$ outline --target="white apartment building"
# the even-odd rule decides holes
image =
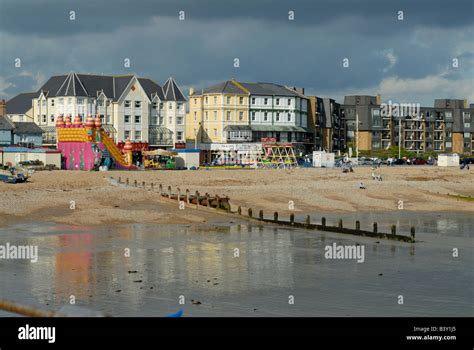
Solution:
[[[140,78],[134,75],[114,76],[79,74],[72,72],[67,75],[53,76],[42,86],[37,95],[32,101],[32,115],[34,120],[44,131],[44,144],[55,144],[55,129],[56,117],[60,115],[74,117],[79,116],[84,120],[89,115],[100,115],[104,129],[118,142],[128,139],[138,142],[148,142],[151,148],[173,148],[175,144],[184,142],[186,99],[174,79],[170,77],[162,87],[150,79],[146,78]]]
[[[260,142],[262,138],[273,138],[280,142],[305,142],[311,132],[308,128],[308,99],[304,94],[303,89],[290,88],[282,85],[270,83],[249,83],[239,82],[240,86],[248,92],[249,96],[249,125],[245,127],[234,125],[226,127],[228,142],[243,141],[251,140],[254,142]]]

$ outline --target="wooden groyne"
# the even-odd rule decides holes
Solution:
[[[312,223],[308,214],[303,222],[296,222],[294,214],[290,214],[289,220],[281,220],[278,212],[273,212],[273,218],[265,217],[263,210],[259,210],[257,216],[252,208],[247,208],[246,212],[239,206],[233,211],[228,196],[209,195],[209,193],[201,194],[198,190],[193,193],[188,189],[182,190],[178,187],[174,193],[170,185],[165,188],[162,184],[158,184],[158,192],[161,199],[175,202],[179,202],[185,206],[196,208],[204,208],[213,209],[231,215],[235,215],[249,220],[285,226],[314,230],[354,235],[366,237],[394,240],[404,242],[415,243],[415,227],[411,227],[409,235],[402,235],[398,234],[396,225],[392,225],[389,233],[379,232],[377,222],[372,223],[372,230],[365,230],[361,229],[361,222],[356,220],[352,228],[341,219],[338,220],[337,225],[333,226],[328,225],[325,217],[322,217],[320,223]],[[140,187],[136,180],[132,187],[139,187],[155,192],[155,183],[150,183],[149,189],[143,181]],[[118,184],[129,186],[130,183],[128,177],[124,183],[119,176]]]

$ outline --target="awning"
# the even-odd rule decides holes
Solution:
[[[268,132],[298,132],[311,133],[313,132],[302,127],[295,126],[291,125],[229,125],[224,128],[225,131],[245,131]]]
[[[40,126],[41,130],[42,128],[43,133],[56,133],[56,127],[54,126]]]
[[[111,125],[102,125],[102,129],[106,132],[110,134],[116,134],[117,132],[117,130]]]
[[[149,129],[149,135],[151,136],[162,135],[160,134],[167,135],[172,135],[173,133],[172,131],[165,127],[155,126],[150,126]]]

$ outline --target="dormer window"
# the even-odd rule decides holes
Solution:
[[[125,108],[129,108],[131,105],[131,101],[129,100],[125,100],[124,102],[124,106]],[[100,104],[101,106],[104,104]],[[103,103],[102,100],[101,102]]]
[[[136,109],[137,108],[141,108],[141,101],[135,101],[134,105]]]

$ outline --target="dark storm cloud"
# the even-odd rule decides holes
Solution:
[[[317,27],[342,17],[355,16],[365,18],[368,25],[360,28],[347,28],[351,30],[361,31],[366,35],[378,35],[396,29],[396,15],[399,10],[404,11],[406,24],[436,27],[461,27],[473,22],[473,0],[458,0],[454,1],[440,0],[316,0],[156,0],[111,0],[107,1],[83,0],[1,0],[0,5],[1,14],[0,31],[18,34],[22,33],[43,36],[60,36],[86,32],[108,32],[120,27],[132,25],[140,25],[149,21],[154,17],[177,17],[179,11],[184,10],[188,19],[200,21],[220,21],[228,19],[253,19],[277,23],[281,25],[312,26]],[[76,12],[77,19],[72,25],[68,18],[71,10]],[[287,19],[289,10],[295,11],[295,21],[290,23]]]
[[[311,93],[324,95],[361,92],[376,93],[380,83],[393,94],[405,90],[402,85],[413,80],[423,88],[445,78],[467,87],[466,77],[472,77],[473,49],[472,1],[422,0],[385,1],[381,0],[272,0],[220,0],[167,0],[163,1],[135,0],[94,1],[86,0],[0,0],[0,98],[36,89],[50,76],[70,72],[116,74],[133,73],[152,78],[161,83],[172,74],[181,86],[205,87],[213,83],[234,77],[246,81],[265,81],[305,87]],[[446,90],[459,95],[451,97],[467,98],[466,89],[456,90],[458,85],[443,81]],[[459,57],[460,65],[455,71],[449,68],[453,57]],[[14,58],[22,58],[22,69],[14,68]],[[129,70],[123,66],[123,58],[130,58],[132,65]],[[350,58],[350,68],[342,68],[342,58]],[[76,10],[76,21],[69,21],[69,10]],[[185,10],[186,21],[178,21],[179,10]],[[288,10],[295,10],[295,21],[288,21]],[[404,11],[405,20],[399,22],[396,17],[399,10]],[[240,58],[240,68],[233,68],[233,58]],[[423,98],[432,103],[430,92],[424,91]]]

